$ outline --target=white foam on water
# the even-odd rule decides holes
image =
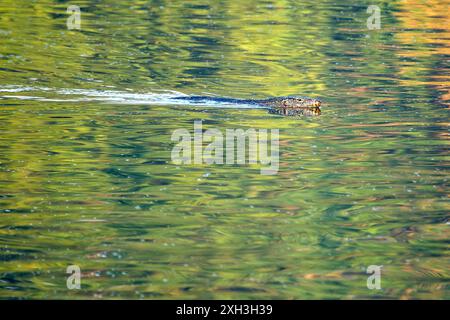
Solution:
[[[46,102],[93,102],[110,103],[140,105],[177,105],[184,106],[188,105],[210,107],[233,108],[255,108],[255,105],[239,104],[215,101],[210,101],[206,99],[202,101],[192,101],[176,98],[189,96],[180,92],[167,90],[165,91],[145,93],[138,93],[129,91],[107,90],[85,89],[55,89],[43,87],[37,87],[9,85],[7,86],[0,86],[0,98],[5,99],[32,100]],[[8,93],[16,93],[25,92],[34,94],[38,93],[38,95],[2,95],[1,92]]]
[[[5,86],[0,86],[0,92],[9,92],[13,93],[17,92],[36,91],[49,91],[50,89],[43,87],[37,87],[21,86],[11,85],[7,85]]]

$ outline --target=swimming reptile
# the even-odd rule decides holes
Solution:
[[[320,107],[322,103],[320,100],[313,98],[292,96],[286,97],[279,97],[259,100],[253,99],[239,99],[205,96],[189,96],[185,97],[178,97],[174,99],[186,100],[195,103],[212,101],[213,102],[238,104],[255,105],[268,108],[269,113],[287,116],[317,116],[321,114],[321,110]]]

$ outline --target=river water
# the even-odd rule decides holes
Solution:
[[[0,15],[0,298],[191,299],[449,299],[449,179],[450,35],[448,1],[377,1],[381,15],[380,29],[367,29],[369,1],[208,1],[79,1],[81,29],[67,30],[69,2],[1,0]],[[258,164],[177,164],[172,161],[172,134],[179,129],[194,132],[194,121],[201,121],[204,129],[279,130],[279,166],[276,174],[262,175]],[[293,95],[319,97],[325,102],[320,117],[296,118],[268,114],[266,110],[252,106],[215,103],[190,103],[172,98],[187,95],[205,95],[246,99]],[[68,290],[66,268],[76,264],[81,269],[81,290]],[[367,267],[381,266],[381,289],[368,289]]]

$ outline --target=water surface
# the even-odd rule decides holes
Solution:
[[[81,30],[66,30],[68,1],[2,1],[0,10],[0,298],[6,298],[247,299],[449,299],[449,204],[448,199],[450,76],[450,37],[448,1],[378,1],[382,15],[381,30],[366,29],[368,1],[234,1],[77,1],[81,8]],[[280,129],[280,165],[278,175],[262,176],[258,166],[226,165],[176,165],[171,162],[172,131],[182,128],[192,131],[195,120],[202,120],[204,129]],[[322,98],[326,102],[320,117],[296,119],[267,114],[267,110],[236,105],[176,103],[170,98],[183,95],[210,95],[248,99],[299,94]],[[371,265],[382,265],[382,290],[368,290],[366,268]],[[79,264],[82,272],[81,290],[66,289],[66,267]]]

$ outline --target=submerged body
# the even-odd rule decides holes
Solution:
[[[209,101],[238,104],[255,105],[266,107],[269,109],[269,113],[287,116],[316,116],[321,114],[320,105],[321,105],[321,101],[317,99],[305,97],[281,97],[258,100],[248,99],[249,100],[242,99],[224,98],[220,97],[198,96],[191,96],[187,97],[177,97],[177,99],[187,100],[193,102],[198,102]]]

